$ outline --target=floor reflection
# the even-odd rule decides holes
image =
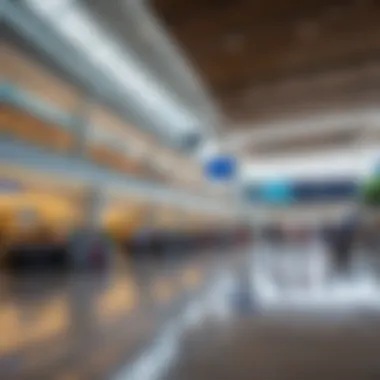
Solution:
[[[260,243],[239,252],[221,255],[216,252],[205,256],[204,260],[190,259],[169,268],[151,263],[139,268],[130,267],[106,274],[36,278],[30,277],[9,277],[2,280],[0,324],[0,378],[82,379],[159,380],[226,378],[224,373],[214,372],[212,359],[218,350],[215,346],[216,341],[225,346],[225,351],[219,353],[221,366],[227,366],[237,350],[244,356],[244,329],[262,344],[254,349],[259,353],[267,348],[261,334],[272,334],[274,330],[287,334],[283,327],[284,317],[279,318],[281,310],[292,311],[292,321],[300,321],[301,309],[312,315],[319,311],[329,314],[332,310],[341,311],[347,316],[358,312],[367,312],[380,310],[380,288],[372,267],[365,264],[364,255],[358,253],[351,273],[344,278],[334,275],[327,251],[320,242],[306,246],[287,245],[280,248]],[[197,353],[202,353],[191,370],[177,368]],[[219,374],[212,377],[202,376],[209,371]],[[264,329],[259,321],[263,321],[271,326]],[[236,368],[238,378],[245,378]],[[326,332],[326,342],[332,337]],[[272,317],[281,319],[271,323]],[[364,337],[360,344],[367,344]],[[377,342],[380,349],[380,335]],[[276,345],[270,349],[276,352]]]
[[[380,285],[379,276],[376,267],[368,265],[368,259],[371,255],[362,251],[357,251],[353,254],[354,259],[351,266],[351,270],[343,276],[335,272],[329,252],[322,242],[316,240],[313,244],[304,246],[300,245],[290,244],[282,249],[268,245],[257,246],[252,255],[250,272],[251,280],[251,287],[257,300],[264,306],[282,307],[284,306],[313,308],[326,307],[332,308],[364,306],[380,309]]]
[[[151,343],[167,323],[170,315],[176,315],[191,295],[201,286],[207,267],[197,260],[179,263],[169,270],[162,265],[147,263],[137,269],[131,266],[111,273],[97,274],[42,276],[3,276],[0,297],[0,378],[44,378],[48,379],[70,377],[77,379],[107,379],[126,363],[129,367]]]

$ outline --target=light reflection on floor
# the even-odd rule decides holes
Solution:
[[[328,253],[317,241],[315,245],[301,247],[289,246],[274,250],[267,246],[257,245],[244,252],[233,252],[227,256],[216,255],[214,260],[208,259],[209,266],[197,264],[191,260],[177,271],[162,271],[157,268],[138,279],[135,272],[119,274],[108,282],[95,278],[76,278],[60,286],[39,305],[36,300],[31,303],[32,307],[45,315],[53,325],[44,324],[49,333],[72,331],[66,325],[76,324],[70,339],[59,338],[51,344],[58,348],[45,353],[44,344],[40,349],[26,352],[33,374],[37,374],[46,369],[46,362],[52,362],[49,374],[55,372],[54,363],[74,357],[83,350],[79,344],[82,338],[89,340],[85,356],[74,358],[71,364],[61,367],[66,373],[85,373],[80,379],[92,379],[94,373],[109,373],[107,368],[114,370],[124,366],[113,378],[117,380],[159,380],[177,362],[181,359],[184,336],[200,333],[202,341],[198,344],[207,346],[208,324],[220,326],[221,331],[229,331],[232,335],[242,319],[248,320],[256,318],[260,311],[285,309],[315,311],[380,308],[380,288],[369,268],[359,260],[350,278],[342,279],[332,276]],[[9,308],[8,313],[0,314],[0,328],[7,329],[9,320],[15,321],[13,308]],[[19,289],[20,297],[12,300],[23,306],[30,296],[24,297],[25,290],[31,288],[28,282],[26,287]],[[99,340],[90,337],[99,329],[104,330],[104,336]],[[31,318],[22,327],[35,326]],[[73,301],[80,308],[73,315]],[[88,336],[81,337],[81,330],[87,330]],[[9,305],[5,297],[2,306]],[[61,306],[70,307],[66,312]],[[45,310],[43,304],[51,306]],[[88,319],[80,315],[83,311]],[[30,335],[18,333],[26,338]],[[10,347],[4,346],[7,352]]]
[[[178,315],[168,321],[162,329],[154,344],[148,347],[146,351],[130,366],[119,372],[115,380],[159,380],[177,358],[179,354],[181,345],[181,337],[192,329],[201,326],[204,321],[210,318],[214,321],[227,322],[236,317],[236,303],[230,301],[235,296],[249,296],[256,306],[252,309],[253,314],[257,308],[272,310],[278,310],[282,308],[314,311],[319,310],[329,311],[367,307],[380,309],[380,285],[370,273],[358,270],[354,275],[346,279],[340,279],[331,275],[331,270],[327,253],[319,243],[314,246],[309,246],[306,252],[295,252],[294,245],[288,253],[287,262],[285,252],[281,252],[283,261],[282,270],[288,271],[287,276],[282,276],[281,281],[276,281],[274,266],[279,265],[276,261],[276,255],[271,257],[262,252],[258,254],[258,246],[252,250],[253,254],[244,261],[242,271],[231,271],[230,267],[221,265],[203,292],[189,302]],[[245,276],[246,270],[250,275]]]
[[[200,325],[207,317],[224,321],[229,318],[231,310],[230,297],[234,290],[234,278],[228,271],[220,268],[217,274],[210,281],[204,292],[194,298],[183,308],[182,312],[168,321],[161,330],[159,335],[153,344],[148,347],[132,364],[127,366],[116,375],[115,380],[158,380],[169,366],[174,362],[179,349],[182,334]]]
[[[311,309],[326,308],[333,309],[345,307],[354,308],[359,306],[380,309],[380,283],[375,268],[371,268],[366,265],[368,255],[361,252],[357,254],[351,270],[346,276],[339,276],[332,271],[330,258],[326,249],[319,241],[313,245],[305,248],[293,246],[288,252],[274,252],[268,247],[260,247],[261,251],[252,258],[253,265],[250,271],[251,275],[251,286],[257,300],[264,306],[277,308],[284,307],[313,308]]]

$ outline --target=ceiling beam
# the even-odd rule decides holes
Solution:
[[[337,131],[359,130],[365,127],[373,129],[380,129],[380,111],[376,108],[369,108],[356,111],[338,113],[338,112],[327,114],[322,116],[318,113],[307,118],[289,119],[285,120],[281,119],[255,125],[253,129],[251,124],[249,129],[248,125],[244,127],[242,132],[231,132],[225,136],[222,144],[224,148],[230,151],[241,151],[248,148],[251,150],[254,146],[271,142],[271,143],[284,141],[288,141],[295,138],[303,137],[307,138]]]

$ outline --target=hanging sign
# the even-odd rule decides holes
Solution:
[[[235,157],[229,156],[219,156],[211,159],[206,163],[205,170],[205,174],[208,179],[218,181],[227,181],[232,180],[236,176],[237,170],[237,161]]]

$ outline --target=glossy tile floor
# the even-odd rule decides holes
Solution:
[[[356,292],[359,283],[351,280],[345,284],[346,294],[355,294],[355,298],[346,296],[345,302],[320,302],[333,294],[339,298],[333,288],[342,287],[342,282],[331,282],[323,291],[315,292],[315,278],[310,288],[307,276],[297,275],[297,285],[307,296],[299,297],[284,289],[288,279],[275,282],[274,273],[267,269],[269,255],[263,247],[251,247],[243,251],[202,253],[180,260],[150,261],[136,265],[128,264],[108,274],[57,276],[3,276],[0,291],[0,379],[142,380],[275,379],[309,379],[354,380],[380,379],[380,315],[376,300],[380,300],[380,290],[375,285],[366,287],[367,291]],[[258,286],[257,277],[263,283],[263,273],[267,273],[266,280],[282,291],[275,298],[259,295],[265,292]],[[319,262],[323,263],[323,250],[319,248]],[[315,248],[309,248],[310,256],[315,258]],[[265,259],[257,260],[259,251]],[[300,267],[309,268],[304,262]]]

